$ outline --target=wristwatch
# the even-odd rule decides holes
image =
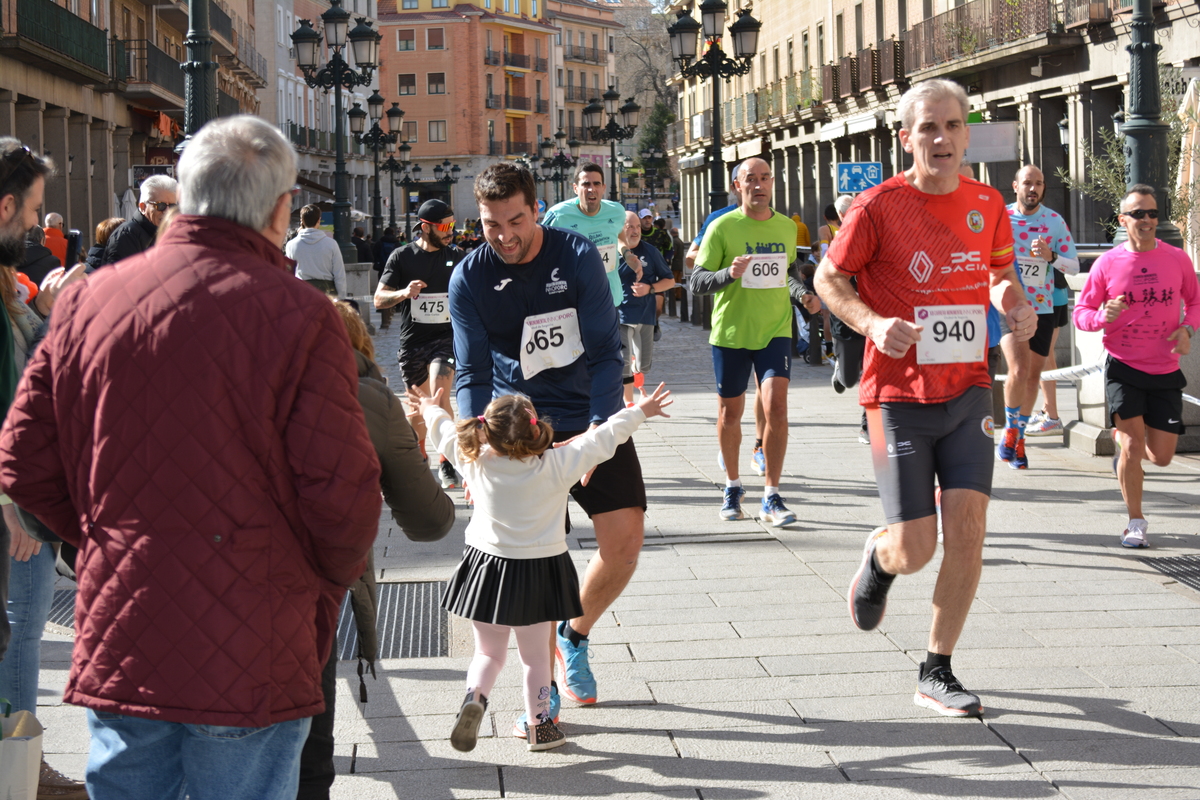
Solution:
[[[1048,261],[1049,264],[1053,265],[1056,261],[1058,257],[1056,252],[1052,250],[1050,259]]]

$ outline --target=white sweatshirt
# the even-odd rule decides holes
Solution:
[[[297,262],[295,274],[298,278],[308,280],[317,279],[334,281],[337,297],[342,298],[347,296],[346,277],[342,255],[336,241],[319,228],[302,228],[296,237],[286,243],[284,250],[286,256]]]
[[[485,444],[476,461],[462,463],[457,448],[457,432],[454,421],[439,406],[431,406],[424,412],[428,439],[440,453],[450,460],[463,476],[474,503],[474,513],[466,529],[466,543],[485,553],[509,559],[547,558],[567,551],[565,521],[569,490],[589,469],[613,457],[617,447],[629,438],[646,417],[639,407],[623,409],[599,426],[566,445],[548,450],[540,456],[516,459],[501,455]]]

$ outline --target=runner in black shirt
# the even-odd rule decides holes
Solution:
[[[439,388],[443,389],[441,404],[451,415],[450,400],[454,379],[454,353],[448,301],[449,281],[455,267],[466,255],[452,243],[455,223],[453,212],[446,203],[435,199],[426,201],[418,211],[420,235],[418,240],[394,250],[386,262],[374,299],[376,309],[396,308],[398,313],[400,342],[398,356],[402,376],[407,386],[434,396]],[[461,487],[461,479],[449,462],[442,458],[439,469],[443,488]],[[424,451],[424,426],[418,415],[410,418]]]

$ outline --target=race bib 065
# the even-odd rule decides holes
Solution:
[[[946,305],[914,307],[915,322],[924,328],[917,346],[917,364],[973,363],[984,360],[987,337],[986,307],[981,305]]]
[[[546,369],[565,367],[577,360],[584,352],[576,309],[571,308],[540,315],[526,317],[523,324],[520,359],[524,379],[530,379]]]
[[[786,287],[787,255],[783,253],[772,253],[770,254],[758,254],[751,256],[751,261],[741,279],[743,288],[752,289],[766,289]]]

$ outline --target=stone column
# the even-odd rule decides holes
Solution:
[[[57,174],[46,181],[43,213],[58,212],[69,222],[71,211],[70,196],[69,155],[71,151],[68,132],[69,109],[56,107],[47,109],[43,114],[44,138],[43,149],[49,152],[55,164]]]
[[[813,143],[807,143],[800,146],[801,203],[801,216],[809,228],[811,237],[815,247],[817,231],[820,224],[821,208],[817,188],[817,173],[819,168],[816,161],[817,157],[817,146]]]
[[[789,213],[799,213],[803,218],[802,205],[802,193],[803,177],[801,170],[799,148],[795,146],[790,146],[785,149],[786,168],[789,179],[787,197],[787,202]]]
[[[823,207],[833,203],[836,197],[836,188],[834,182],[834,164],[836,159],[830,141],[821,141],[816,144],[817,186],[817,218],[820,219]]]
[[[132,132],[130,128],[120,127],[115,127],[111,133],[112,147],[112,173],[113,179],[112,190],[118,201],[119,201],[127,190],[131,188],[130,171],[132,163],[130,149]],[[114,210],[116,216],[121,216],[119,202]]]
[[[16,117],[16,100],[17,96],[15,92],[4,90],[0,90],[0,136],[17,136]]]
[[[68,138],[70,155],[74,156],[69,177],[69,212],[66,216],[66,227],[80,230],[84,242],[89,241],[99,219],[93,219],[92,184],[89,174],[89,170],[92,154],[90,128],[91,116],[83,114],[72,114],[68,121]]]
[[[91,147],[91,157],[95,162],[91,177],[92,195],[91,199],[93,225],[90,231],[84,231],[84,240],[89,243],[93,242],[95,224],[107,218],[117,215],[114,198],[116,190],[114,176],[114,140],[113,133],[115,126],[111,121],[95,120],[90,125]]]

